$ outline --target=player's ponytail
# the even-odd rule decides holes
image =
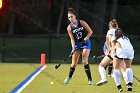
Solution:
[[[123,30],[120,28],[119,28],[115,30],[115,40],[114,38],[113,43],[115,43],[116,45],[116,43],[119,38],[125,36],[123,34]]]
[[[119,28],[115,30],[115,37],[118,38],[122,37],[123,35],[123,30],[120,28]]]
[[[71,13],[75,15],[76,15],[76,14],[73,8],[69,8],[68,11],[68,13],[72,14]]]

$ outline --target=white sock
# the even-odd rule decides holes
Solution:
[[[120,85],[121,85],[120,75],[120,71],[117,69],[115,69],[114,72],[114,80],[117,86]]]
[[[128,84],[129,82],[133,83],[133,72],[131,68],[127,68],[126,71],[126,73]]]
[[[106,77],[106,73],[105,68],[100,65],[99,65],[98,69],[102,80],[106,81],[107,80]]]
[[[123,72],[123,77],[126,84],[128,84],[129,83],[127,77],[126,72],[127,71]]]

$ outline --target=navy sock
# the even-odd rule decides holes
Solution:
[[[113,64],[109,64],[108,69],[108,75],[111,75],[113,67]]]
[[[75,70],[75,68],[70,67],[69,76],[70,77],[72,77]]]
[[[84,66],[86,74],[88,78],[88,80],[92,80],[90,69],[89,64],[88,64]]]

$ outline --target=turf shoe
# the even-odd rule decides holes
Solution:
[[[66,77],[65,81],[64,79],[64,84],[68,84],[72,77]]]
[[[109,81],[104,80],[100,80],[100,81],[96,83],[96,86],[100,86],[108,82]]]
[[[122,85],[118,85],[117,87],[119,92],[122,92],[123,90],[121,86]]]
[[[127,91],[132,91],[132,83],[131,82],[127,84]]]
[[[88,83],[88,85],[93,85],[93,81],[91,80],[89,80]]]

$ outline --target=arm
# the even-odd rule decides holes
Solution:
[[[110,48],[110,44],[109,39],[106,35],[106,40],[107,52],[109,52]]]
[[[71,41],[72,49],[76,48],[75,47],[75,42],[71,29],[69,25],[67,28],[67,31]]]
[[[111,41],[112,34],[108,35],[106,37],[106,43],[108,51],[109,51],[112,46]]]
[[[85,21],[81,20],[80,21],[81,25],[83,26],[88,33],[86,37],[85,36],[84,40],[85,42],[88,38],[89,39],[93,32],[89,26]]]
[[[106,37],[107,47],[109,51],[112,46],[111,43],[111,39],[113,34],[112,29],[109,29],[107,32]]]

